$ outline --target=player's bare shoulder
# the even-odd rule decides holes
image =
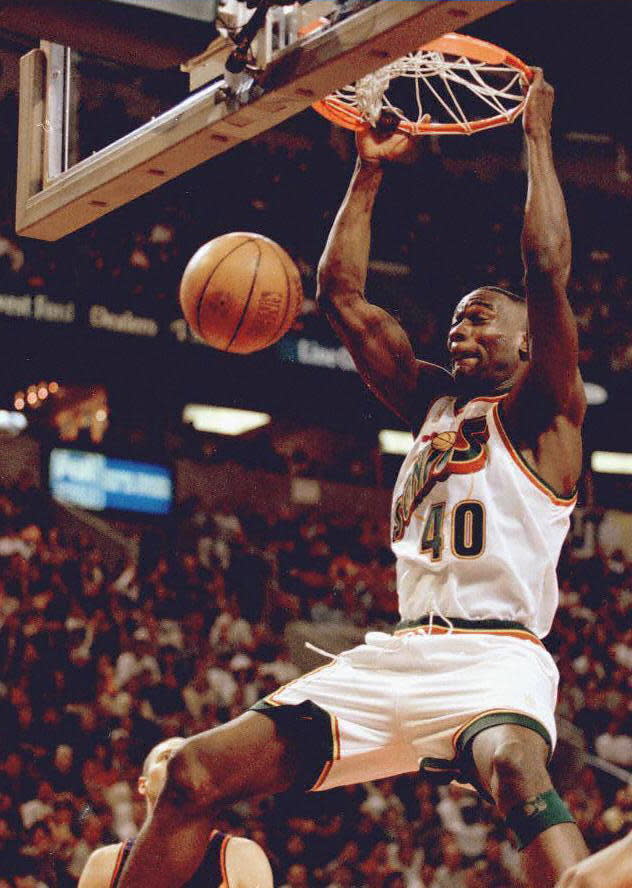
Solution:
[[[116,867],[116,863],[122,846],[118,843],[98,848],[90,855],[79,880],[77,888],[109,888]]]
[[[228,880],[229,888],[273,888],[273,875],[267,856],[257,843],[249,839],[241,837],[231,837],[227,843],[225,863]]]

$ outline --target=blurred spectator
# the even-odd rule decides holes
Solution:
[[[80,837],[74,848],[71,860],[68,866],[68,873],[78,880],[90,854],[98,847],[104,843],[103,826],[99,818],[94,815],[87,815],[83,821],[80,833]]]
[[[0,718],[4,727],[0,757],[0,853],[7,862],[11,888],[19,884],[72,888],[90,851],[100,843],[134,837],[143,816],[134,795],[135,775],[147,749],[164,737],[193,733],[223,722],[299,674],[277,629],[296,616],[320,618],[323,605],[331,612],[332,625],[390,625],[397,617],[378,601],[381,588],[394,583],[392,560],[384,556],[389,530],[385,519],[355,523],[314,510],[237,514],[225,504],[218,511],[229,565],[246,555],[262,584],[264,605],[255,621],[245,617],[237,597],[248,570],[233,577],[211,557],[207,567],[192,553],[212,522],[199,502],[186,518],[187,553],[158,552],[152,568],[141,580],[137,564],[107,565],[88,538],[68,539],[54,524],[35,526],[25,488],[2,491],[4,508],[13,512],[17,527],[29,511],[29,549],[0,554]],[[242,803],[229,813],[228,831],[253,835],[265,847],[276,869],[276,883],[294,888],[380,888],[387,884],[409,888],[520,888],[520,859],[504,827],[474,794],[455,786],[441,787],[403,777],[313,796]],[[629,661],[630,568],[621,552],[605,557],[596,546],[588,558],[569,544],[560,563],[562,603],[548,643],[561,666],[560,712],[583,730],[589,750],[617,767],[630,768]],[[628,830],[632,815],[632,794],[607,773],[583,768],[564,797],[594,850]],[[190,608],[180,608],[180,583],[186,585]],[[608,596],[592,593],[607,586]]]
[[[632,768],[632,738],[630,728],[630,714],[619,716],[611,720],[606,732],[598,736],[595,741],[595,748],[598,755],[608,761],[628,769]]]

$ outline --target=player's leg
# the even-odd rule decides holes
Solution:
[[[296,779],[298,755],[295,742],[279,732],[273,720],[259,713],[248,712],[231,722],[194,736],[173,756],[168,765],[167,780],[153,811],[140,832],[119,883],[119,888],[171,888],[182,885],[191,878],[202,861],[216,814],[221,806],[251,796],[287,790]]]
[[[543,738],[533,730],[516,724],[502,724],[484,730],[474,738],[472,748],[473,761],[480,781],[493,798],[498,808],[518,835],[523,848],[523,861],[529,885],[544,888],[554,885],[565,870],[588,855],[588,851],[579,830],[555,792],[546,767],[548,748]]]
[[[328,664],[279,689],[248,712],[228,724],[193,737],[182,746],[168,763],[167,779],[150,820],[143,826],[117,888],[178,888],[189,880],[200,864],[218,811],[226,804],[253,796],[294,789],[319,789],[416,770],[417,758],[413,747],[399,738],[393,687],[374,666],[377,653],[364,644]]]

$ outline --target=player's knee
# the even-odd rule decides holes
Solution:
[[[492,768],[498,779],[505,783],[510,783],[518,779],[524,769],[525,756],[522,744],[517,740],[504,740],[495,750],[492,757]]]
[[[207,813],[221,803],[223,794],[221,776],[218,769],[207,764],[208,759],[201,757],[198,738],[193,738],[185,743],[168,761],[166,782],[160,798],[170,805],[185,808],[188,812],[200,810]]]
[[[519,739],[504,740],[495,750],[492,757],[493,787],[497,802],[502,809],[507,809],[529,797],[535,792],[540,791],[543,785],[549,783],[548,773],[541,755]]]

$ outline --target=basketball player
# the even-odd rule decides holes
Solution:
[[[352,354],[366,385],[418,434],[395,487],[392,530],[402,622],[396,634],[368,633],[365,644],[332,658],[332,662],[278,690],[235,721],[190,739],[170,761],[166,785],[129,858],[120,888],[174,888],[190,878],[203,854],[215,810],[235,799],[297,787],[316,790],[403,773],[433,771],[475,786],[495,804],[518,836],[530,885],[547,888],[588,853],[575,823],[551,784],[546,765],[555,742],[556,666],[539,639],[548,633],[557,603],[555,566],[568,525],[581,465],[581,427],[586,404],[577,365],[577,331],[565,291],[570,265],[570,237],[564,201],[553,165],[550,130],[554,92],[538,70],[528,91],[523,123],[528,151],[528,188],[522,240],[527,301],[493,287],[478,287],[458,302],[448,337],[452,372],[416,359],[406,334],[390,315],[366,301],[363,294],[369,256],[371,211],[383,174],[382,164],[409,149],[409,138],[396,133],[382,139],[370,130],[358,137],[360,159],[334,224],[319,269],[319,304]]]
[[[202,863],[187,884],[195,888],[267,888],[273,888],[272,873],[266,855],[256,843],[245,838],[229,836],[217,830],[212,830]],[[105,846],[94,851],[89,858],[79,880],[78,888],[114,888],[118,885],[122,868],[134,844],[133,840],[127,842]],[[151,814],[166,778],[167,763],[176,750],[184,744],[184,737],[166,739],[152,749],[145,760],[138,782],[138,792],[145,797],[148,818]]]
[[[556,888],[629,888],[632,884],[632,832],[629,832],[626,836],[569,869],[558,883]]]

